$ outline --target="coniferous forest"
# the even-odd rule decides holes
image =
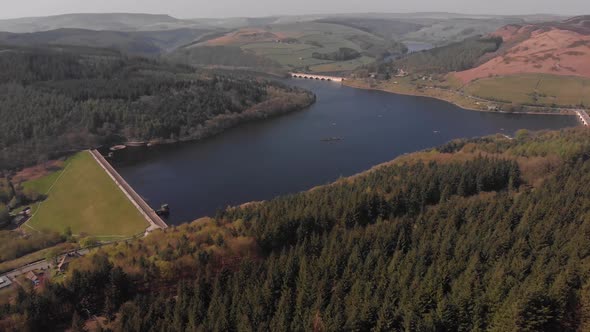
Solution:
[[[414,72],[428,74],[437,74],[470,69],[477,65],[483,55],[497,51],[502,44],[502,39],[495,37],[487,37],[483,38],[473,37],[462,41],[424,51],[409,54],[399,59],[389,62],[376,62],[367,66],[363,69],[383,74],[395,75],[399,69],[409,72]]]
[[[71,151],[132,140],[144,140],[169,141],[197,139],[217,133],[240,122],[270,116],[304,108],[313,102],[315,96],[302,90],[251,78],[234,78],[188,67],[142,58],[125,56],[115,51],[77,47],[55,47],[41,48],[0,47],[0,150],[0,169],[10,169],[41,162]]]
[[[50,325],[82,330],[84,320],[97,319],[97,329],[119,331],[518,331],[587,331],[590,327],[590,191],[590,134],[584,128],[538,133],[520,132],[514,140],[498,137],[454,141],[438,148],[405,156],[364,173],[306,192],[224,210],[211,219],[204,219],[151,234],[145,238],[103,248],[73,263],[63,283],[48,284],[42,291],[21,291],[14,301],[0,306],[0,331],[34,331]]]

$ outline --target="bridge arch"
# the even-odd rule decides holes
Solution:
[[[291,77],[296,78],[310,79],[314,80],[329,81],[340,82],[345,81],[343,77],[332,76],[320,75],[316,75],[304,73],[289,73]]]

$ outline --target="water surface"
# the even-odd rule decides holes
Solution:
[[[425,42],[407,41],[402,42],[405,44],[408,49],[408,53],[420,52],[421,51],[428,50],[434,48],[434,45]]]
[[[501,114],[467,111],[446,102],[422,97],[406,96],[348,88],[335,83],[305,80],[291,80],[287,82],[315,91],[318,101],[309,109],[265,121],[245,124],[212,138],[203,141],[172,146],[162,146],[135,153],[135,161],[115,166],[121,174],[148,203],[156,209],[163,203],[169,203],[171,208],[170,224],[177,224],[215,213],[217,209],[246,202],[270,199],[278,195],[297,192],[366,170],[374,165],[391,160],[402,154],[440,145],[452,139],[502,133],[511,135],[520,128],[535,130],[560,128],[578,125],[575,116]],[[336,136],[343,140],[326,142],[321,140]]]

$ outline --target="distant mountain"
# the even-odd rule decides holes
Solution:
[[[531,16],[470,15],[446,13],[414,13],[406,14],[382,13],[369,14],[339,15],[322,18],[315,21],[320,22],[336,24],[352,27],[387,38],[392,38],[396,40],[423,42],[439,46],[462,41],[469,38],[488,34],[508,24],[527,24],[531,22],[545,21],[555,19],[556,16],[539,15]]]
[[[22,46],[57,45],[90,46],[96,47],[117,49],[125,53],[143,55],[155,55],[165,53],[192,42],[207,34],[212,32],[212,30],[183,28],[183,29],[152,31],[98,31],[82,29],[60,29],[40,32],[15,34],[17,33],[0,32],[0,44]]]
[[[245,17],[225,18],[207,18],[191,19],[190,21],[201,26],[213,27],[231,29],[250,26],[263,26],[269,24],[273,24],[278,23],[284,19],[282,17],[269,16],[271,17],[249,18]],[[284,21],[291,22],[296,21],[292,19],[287,19]]]
[[[585,34],[590,34],[590,15],[585,15],[583,16],[577,16],[566,20],[559,26],[561,27],[575,31]]]
[[[325,23],[338,24],[354,28],[389,39],[397,39],[406,34],[417,31],[424,27],[423,25],[407,21],[391,19],[343,17],[341,18],[330,18],[319,20],[316,22]]]
[[[169,30],[194,26],[197,23],[186,20],[180,20],[167,15],[138,14],[124,13],[106,13],[104,14],[71,14],[43,17],[35,17],[0,20],[0,31],[19,33],[46,31],[64,28],[98,30],[135,31]]]
[[[418,41],[430,43],[434,45],[444,45],[456,42],[460,42],[468,38],[489,34],[506,25],[511,24],[527,24],[523,18],[515,17],[502,17],[480,18],[463,17],[459,18],[455,18],[434,20],[428,21],[424,19],[416,20],[423,23],[424,27],[416,31],[410,32],[403,36],[404,40]]]
[[[279,22],[286,23],[301,21],[309,21],[326,16],[275,16],[247,18],[249,17],[213,18],[179,19],[166,15],[122,13],[90,14],[71,14],[43,17],[34,17],[0,20],[0,31],[19,33],[27,33],[54,30],[66,28],[71,29],[124,31],[140,31],[173,30],[184,28],[217,28],[232,29],[250,26],[262,26]]]
[[[179,19],[166,15],[123,13],[90,13],[70,14],[42,17],[32,17],[0,20],[0,31],[19,33],[25,33],[54,30],[63,28],[97,30],[137,31],[171,30],[183,28],[219,28],[232,29],[251,26],[263,26],[269,24],[282,24],[312,21],[326,19],[340,19],[353,17],[357,19],[370,19],[403,20],[421,24],[432,23],[436,21],[468,19],[475,20],[519,20],[530,23],[546,21],[555,21],[563,19],[563,17],[545,14],[516,16],[458,14],[449,13],[426,12],[422,13],[369,13],[347,14],[297,15],[258,17],[209,18]]]
[[[184,45],[211,39],[232,30],[250,28],[267,30],[271,26],[285,26],[295,24],[302,24],[307,28],[315,26],[313,21],[336,24],[357,30],[360,33],[369,33],[388,40],[424,42],[435,45],[445,45],[472,37],[488,34],[506,25],[537,25],[541,22],[564,19],[550,15],[509,16],[491,15],[472,15],[432,12],[434,13],[410,13],[406,14],[386,13],[335,14],[317,15],[275,16],[252,18],[243,17],[215,19],[179,19],[166,15],[119,13],[93,14],[70,14],[54,16],[0,20],[0,35],[0,43],[25,46],[38,45],[76,45],[113,48],[128,53],[146,55],[161,54]],[[561,24],[572,29],[588,29],[587,20],[583,16],[565,21]]]

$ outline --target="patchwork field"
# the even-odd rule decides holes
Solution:
[[[33,216],[24,226],[38,231],[51,230],[62,232],[69,227],[73,234],[84,234],[102,238],[114,238],[131,236],[141,232],[147,228],[148,224],[137,209],[132,204],[88,152],[84,151],[77,154],[67,160],[62,170],[38,179],[23,183],[25,187],[29,187],[47,195],[47,199],[35,206],[33,210]]]
[[[292,44],[269,42],[264,43],[256,43],[242,46],[242,50],[250,51],[256,54],[270,59],[284,66],[292,68],[311,66],[330,62],[329,61],[321,60],[312,58],[312,53],[317,51],[317,48],[313,46],[305,44]]]
[[[367,64],[375,60],[375,56],[387,50],[392,44],[381,37],[359,29],[338,24],[311,22],[302,23],[280,24],[269,25],[264,28],[246,28],[237,30],[220,37],[208,41],[194,47],[209,46],[232,46],[239,47],[245,51],[271,60],[279,64],[288,70],[305,70],[313,72],[331,72],[352,70],[362,65]],[[323,53],[337,52],[341,48],[347,48],[354,49],[364,55],[354,60],[344,61],[336,61],[316,59],[312,56],[314,52]]]
[[[324,73],[336,72],[347,71],[351,71],[361,66],[366,65],[372,63],[375,59],[365,56],[356,59],[347,61],[335,62],[328,63],[311,66],[310,69],[311,72]]]
[[[544,105],[549,106],[553,105],[567,107],[578,107],[582,105],[588,107],[590,104],[590,79],[578,77],[550,75],[544,74],[523,74],[519,75],[500,77],[488,78],[475,81],[468,85],[465,89],[469,94],[486,99],[508,102],[536,105]]]

